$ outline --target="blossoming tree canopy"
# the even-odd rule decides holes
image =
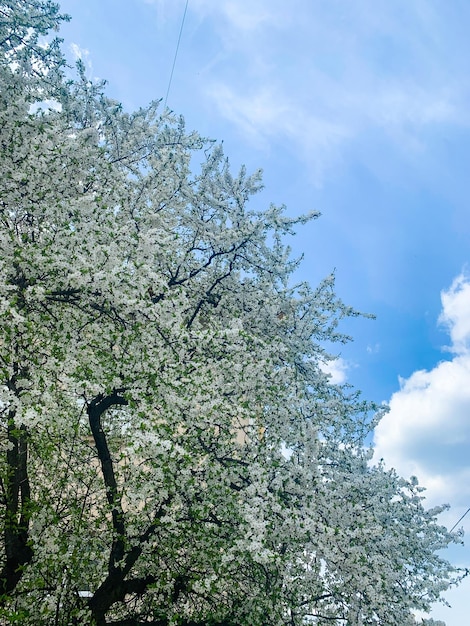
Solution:
[[[1,623],[190,626],[267,626],[313,624],[415,624],[414,610],[425,611],[459,575],[437,552],[458,538],[437,523],[438,510],[424,510],[419,487],[372,463],[363,441],[380,417],[380,410],[346,387],[334,385],[321,367],[331,358],[322,347],[328,342],[347,340],[336,328],[341,317],[355,314],[334,295],[332,276],[313,289],[292,279],[296,266],[282,240],[308,218],[290,219],[274,205],[263,211],[250,207],[250,199],[261,187],[260,173],[233,175],[220,147],[185,129],[183,121],[154,103],[131,114],[105,95],[103,86],[89,83],[79,63],[74,80],[67,76],[59,41],[44,38],[64,20],[56,3],[39,0],[0,1],[0,273],[0,522],[1,526],[0,603]]]

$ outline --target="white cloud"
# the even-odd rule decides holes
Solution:
[[[327,362],[320,365],[322,371],[330,376],[330,382],[333,384],[341,384],[345,382],[347,378],[347,372],[349,368],[348,364],[345,360],[340,357],[335,359]]]
[[[462,275],[457,278],[449,289],[441,293],[442,309],[440,320],[450,331],[452,359],[438,363],[433,369],[414,372],[409,378],[400,380],[400,390],[393,394],[389,404],[391,409],[376,429],[374,440],[376,453],[375,458],[383,458],[389,467],[394,467],[404,476],[416,475],[420,481],[427,489],[427,498],[430,505],[448,502],[454,507],[448,518],[448,522],[457,520],[459,516],[470,504],[470,346],[470,281]]]
[[[386,414],[376,429],[374,438],[375,460],[383,458],[387,467],[394,467],[400,475],[408,477],[414,474],[425,489],[427,507],[447,503],[451,505],[450,510],[442,514],[441,522],[451,529],[464,514],[465,518],[457,526],[463,527],[469,537],[470,531],[470,514],[465,515],[470,503],[470,280],[461,274],[454,281],[449,289],[441,293],[442,311],[439,320],[450,332],[452,359],[440,362],[431,370],[416,371],[408,379],[400,379],[400,388],[390,399],[390,412]],[[445,595],[451,605],[451,609],[439,605],[432,609],[432,617],[444,620],[448,626],[459,626],[466,621],[468,613],[468,592],[470,583],[467,579],[462,586]],[[447,557],[457,566],[470,568],[470,547],[455,546],[449,549]]]
[[[470,350],[470,283],[464,275],[460,275],[454,281],[450,289],[442,294],[443,311],[439,319],[440,322],[448,328],[452,343],[451,350],[459,354],[468,354]]]

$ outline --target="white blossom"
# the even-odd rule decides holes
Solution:
[[[419,486],[371,464],[364,441],[385,409],[364,401],[347,387],[333,383],[324,366],[332,360],[324,345],[347,340],[337,327],[342,317],[356,314],[335,296],[333,275],[314,288],[292,282],[296,265],[282,239],[309,218],[288,218],[281,207],[258,208],[251,199],[261,187],[260,173],[233,175],[221,148],[184,129],[184,122],[153,104],[130,115],[105,95],[103,86],[88,82],[82,62],[73,81],[62,75],[63,61],[57,41],[45,47],[42,37],[61,22],[55,3],[39,0],[4,0],[0,6],[0,186],[0,487],[1,560],[0,569],[0,614],[5,622],[29,625],[113,624],[293,626],[304,624],[403,625],[416,623],[413,610],[425,611],[459,575],[440,555],[440,550],[460,536],[450,534],[436,521],[441,509],[425,511]]]

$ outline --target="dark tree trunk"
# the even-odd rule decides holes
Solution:
[[[16,587],[22,576],[24,568],[32,559],[33,551],[29,544],[29,519],[31,511],[31,498],[27,464],[28,450],[27,431],[25,426],[16,427],[14,413],[10,412],[8,419],[8,436],[9,448],[7,452],[7,473],[3,487],[5,506],[4,538],[5,560],[0,573],[0,604],[4,604],[7,598]]]

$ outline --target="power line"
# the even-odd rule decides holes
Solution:
[[[466,511],[455,524],[450,530],[449,532],[452,532],[456,527],[464,518],[470,511],[470,506]]]
[[[164,102],[164,109],[166,109],[168,97],[172,81],[174,71],[177,57],[181,39],[182,34],[185,20],[188,6],[189,0],[186,0],[186,3],[181,24],[180,30],[179,34],[172,67],[168,85],[166,94]]]

